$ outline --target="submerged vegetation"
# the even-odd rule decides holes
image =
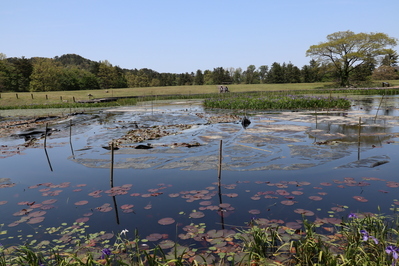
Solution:
[[[60,235],[62,239],[55,241],[60,245],[54,246],[48,241],[42,241],[38,244],[36,240],[29,241],[25,245],[6,247],[0,245],[0,265],[135,265],[280,265],[396,265],[399,258],[399,233],[398,229],[399,223],[397,217],[391,217],[367,213],[350,213],[348,218],[339,222],[335,222],[333,227],[321,226],[320,221],[310,222],[303,215],[303,221],[289,227],[279,225],[279,220],[269,220],[262,218],[253,218],[244,228],[233,230],[211,230],[206,232],[204,224],[196,225],[192,224],[186,227],[187,239],[197,240],[202,245],[181,245],[170,240],[163,240],[154,245],[149,244],[149,237],[141,239],[136,231],[132,240],[128,236],[128,230],[124,230],[116,235],[103,232],[85,235],[85,223],[76,223],[70,227],[49,228],[47,233]],[[150,241],[161,240],[163,235],[152,234]],[[318,233],[322,228],[326,233]]]

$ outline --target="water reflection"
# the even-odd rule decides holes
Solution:
[[[376,95],[374,96],[352,96],[354,105],[353,109],[357,110],[361,110],[365,112],[365,114],[378,115],[395,116],[399,116],[399,110],[396,108],[399,104],[399,95],[389,96],[380,96]]]
[[[386,182],[397,180],[397,166],[390,161],[397,155],[396,143],[398,132],[398,121],[392,117],[375,117],[353,110],[341,114],[330,112],[317,115],[317,124],[313,113],[258,113],[247,116],[254,122],[244,130],[239,122],[219,123],[212,124],[197,114],[198,109],[192,112],[178,109],[147,112],[143,109],[132,111],[113,111],[78,116],[55,126],[70,129],[61,131],[48,139],[54,172],[49,172],[41,149],[43,142],[38,141],[38,146],[25,150],[25,155],[5,157],[1,161],[2,170],[16,186],[1,187],[0,202],[8,201],[0,207],[3,216],[0,221],[7,229],[7,235],[0,237],[2,243],[13,243],[25,240],[24,236],[41,231],[34,237],[39,240],[54,236],[42,234],[43,228],[58,226],[63,222],[71,224],[88,211],[93,213],[88,223],[92,232],[102,231],[115,232],[128,228],[132,233],[136,227],[143,237],[154,232],[164,233],[173,236],[182,231],[181,225],[206,223],[207,230],[246,225],[256,211],[258,218],[281,219],[285,223],[303,218],[295,210],[299,208],[309,209],[316,213],[315,217],[343,217],[346,213],[331,211],[334,206],[349,206],[343,211],[376,211],[378,206],[382,206],[381,211],[386,213],[395,201],[399,189]],[[106,144],[121,137],[132,128],[158,125],[164,123],[183,123],[194,124],[193,128],[163,138],[147,140],[155,148],[147,150],[120,148],[115,154],[102,148]],[[51,209],[47,206],[46,218],[42,224],[26,224],[28,215],[14,216],[18,211],[29,208],[25,202],[41,204],[38,209],[46,205],[42,202],[50,199],[56,200]],[[123,195],[107,195],[104,191],[127,184],[130,192]],[[158,224],[159,219],[173,216],[178,226],[165,226]],[[124,203],[134,205],[135,214],[118,211]],[[113,212],[97,212],[98,206],[113,203]],[[188,216],[194,210],[201,210],[206,216],[197,219]],[[202,145],[189,147],[176,145],[195,141]],[[353,198],[359,194],[368,199],[367,203],[357,201]],[[101,190],[101,197],[95,198],[88,194]],[[88,200],[88,205],[74,205],[80,200]],[[223,140],[223,161],[218,157]],[[221,206],[231,206],[228,212],[224,212]],[[218,112],[206,112],[210,115],[218,115]],[[23,236],[14,239],[8,236]],[[361,127],[357,124],[361,116]],[[219,166],[220,174],[215,173]]]

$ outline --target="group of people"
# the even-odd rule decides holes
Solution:
[[[228,87],[226,86],[220,86],[219,89],[220,93],[229,92]]]

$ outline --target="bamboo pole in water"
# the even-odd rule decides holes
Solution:
[[[114,160],[114,143],[112,140],[111,145],[111,158],[110,173],[110,183],[112,189],[113,187],[113,176]]]
[[[218,172],[218,186],[219,202],[220,206],[222,204],[222,200],[221,185],[221,177],[222,159],[222,140],[220,140],[219,155]],[[220,208],[220,212],[222,229],[225,229],[224,222],[224,209],[222,208]]]
[[[69,137],[69,141],[72,154],[73,158],[74,159],[75,159],[74,150],[73,151],[72,140],[72,120],[70,120],[70,124]]]
[[[51,171],[53,171],[53,169],[48,155],[46,147],[47,134],[48,128],[48,123],[46,123],[44,142],[44,149],[47,160]]]
[[[361,135],[361,117],[359,117],[358,130],[358,160],[360,160],[360,151]]]
[[[377,116],[383,100],[384,99],[384,95],[382,95],[379,105],[377,109],[376,114],[374,120],[374,124],[376,122]]]
[[[46,123],[45,131],[44,136],[45,134],[44,139],[44,147],[46,150],[46,143],[47,137],[48,123]]]
[[[111,145],[111,157],[110,174],[110,184],[111,190],[114,186],[114,172],[113,174],[114,166],[114,143],[112,140]],[[111,197],[113,198],[114,207],[115,211],[116,219],[117,224],[120,224],[118,210],[116,199],[116,197],[115,196]]]
[[[219,155],[218,171],[218,175],[219,187],[220,185],[221,174],[222,162],[222,140],[220,140]]]
[[[358,128],[358,144],[360,147],[361,133],[361,117],[359,117]]]

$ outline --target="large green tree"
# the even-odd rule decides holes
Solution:
[[[12,74],[10,75],[11,81],[11,85],[10,89],[13,91],[29,91],[30,81],[31,81],[30,77],[33,71],[33,66],[31,60],[29,60],[24,57],[20,58],[9,58],[8,61],[12,64],[13,68]]]
[[[245,70],[245,83],[248,84],[253,84],[257,83],[258,71],[257,73],[255,65],[250,65],[247,68],[246,72]]]
[[[384,33],[355,33],[351,31],[342,31],[340,32],[336,32],[327,36],[327,41],[312,46],[306,51],[306,55],[322,62],[331,62],[335,68],[340,81],[340,85],[343,86],[349,85],[349,79],[351,72],[374,59],[392,52],[393,50],[389,48],[397,45],[397,40]]]
[[[285,83],[300,83],[301,81],[301,72],[299,68],[295,66],[290,62],[285,66]]]
[[[267,76],[269,69],[267,65],[264,65],[260,66],[258,70],[260,81],[260,83],[266,83],[267,77]]]
[[[391,51],[393,52],[388,52],[383,58],[381,61],[381,65],[386,66],[397,66],[399,60],[399,56],[396,51]]]
[[[204,83],[204,77],[202,71],[198,69],[196,72],[196,74],[194,80],[194,84],[197,85],[203,85]]]
[[[285,81],[285,67],[281,66],[279,63],[275,62],[271,65],[271,67],[268,73],[268,82],[271,83],[284,83]]]
[[[52,59],[46,58],[35,58],[33,61],[33,69],[32,73],[30,77],[31,80],[30,85],[30,91],[34,92],[39,91],[57,91],[62,90],[63,69],[61,65]]]
[[[236,68],[234,71],[233,76],[232,78],[234,83],[237,84],[241,84],[242,82],[242,76],[243,76],[242,74],[243,72],[241,68]]]
[[[118,88],[123,87],[127,87],[127,83],[122,70],[118,67],[113,67],[111,63],[108,62],[110,61],[105,60],[101,62],[100,62],[98,71],[97,76],[99,80],[99,84],[101,89]]]
[[[213,84],[223,84],[230,83],[231,81],[229,74],[229,72],[223,68],[221,67],[217,67],[219,68],[214,68],[213,72],[212,73],[212,78]]]
[[[10,90],[9,89],[11,83],[10,80],[10,74],[12,71],[12,67],[10,63],[6,60],[6,55],[2,53],[0,53],[0,91]]]

